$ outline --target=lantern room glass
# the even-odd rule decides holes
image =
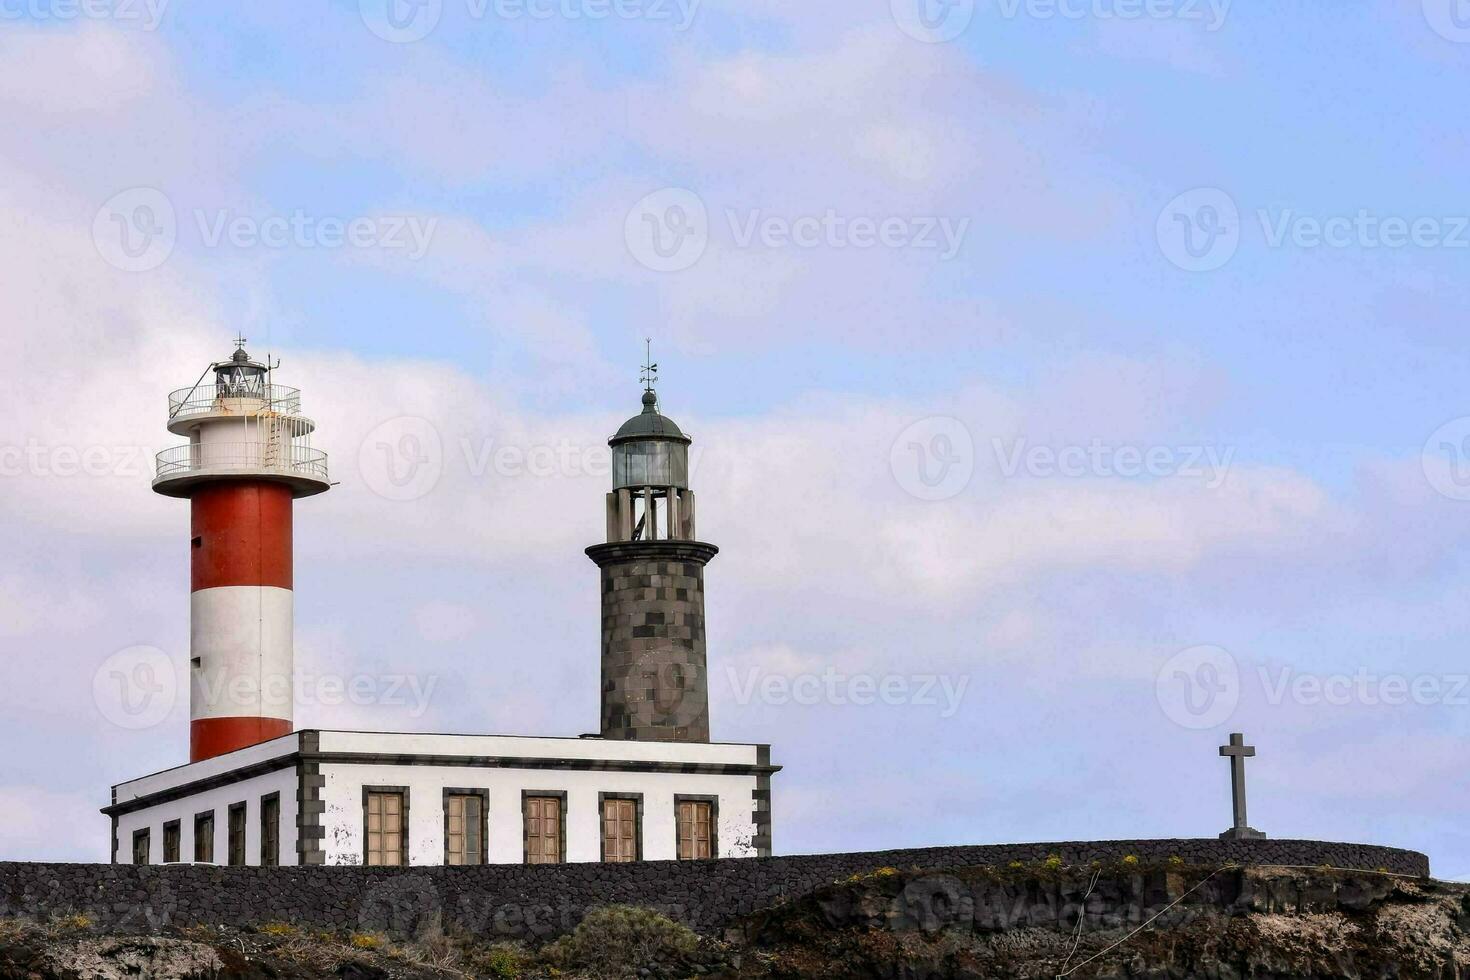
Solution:
[[[687,447],[681,443],[667,440],[637,440],[621,443],[613,448],[613,489],[659,487],[688,488],[688,472]]]
[[[221,398],[240,398],[244,397],[263,398],[266,393],[266,370],[263,366],[249,363],[228,363],[216,368],[216,395]]]

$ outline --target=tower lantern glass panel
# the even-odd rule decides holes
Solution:
[[[623,442],[613,448],[613,473],[614,489],[641,489],[646,487],[688,489],[688,451],[686,442],[649,439]]]
[[[216,395],[220,398],[265,398],[267,390],[267,369],[265,365],[252,361],[243,349],[237,349],[231,359],[216,366]]]

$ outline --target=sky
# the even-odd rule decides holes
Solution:
[[[244,338],[281,361],[276,381],[298,387],[339,486],[296,505],[297,727],[578,735],[598,724],[598,572],[581,551],[602,539],[608,436],[638,408],[645,338],[651,339],[663,409],[693,436],[701,537],[722,548],[706,574],[713,737],[772,744],[777,853],[1009,841],[1214,836],[1230,824],[1228,767],[1216,749],[1236,730],[1259,748],[1249,767],[1251,825],[1273,836],[1379,842],[1427,851],[1438,877],[1470,877],[1465,749],[1469,737],[1470,419],[1463,327],[1470,242],[1462,100],[1470,78],[1470,12],[1460,0],[1310,0],[1280,5],[1179,0],[323,0],[225,5],[189,0],[3,0],[0,20],[0,519],[0,859],[106,860],[109,786],[187,758],[188,518],[182,502],[150,493],[153,454],[179,442],[165,430],[166,400]]]

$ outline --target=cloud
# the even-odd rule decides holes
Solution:
[[[43,113],[53,115],[88,114],[93,122],[102,122],[101,113],[130,109],[155,92],[160,84],[158,65],[159,44],[145,35],[115,31],[93,25],[75,32],[10,30],[0,36],[0,56],[12,69],[0,84],[0,105],[30,113]]]
[[[0,153],[7,167],[6,189],[13,199],[24,200],[46,219],[87,226],[102,203],[123,189],[140,186],[161,189],[181,211],[191,205],[214,207],[240,199],[239,164],[268,138],[232,107],[207,104],[180,76],[175,57],[161,33],[116,29],[89,21],[69,29],[35,30],[9,20],[0,41],[0,57],[15,68],[0,85],[0,111],[8,124],[0,128]]]
[[[65,583],[54,577],[12,572],[0,576],[0,638],[34,635],[44,631],[47,625],[58,620],[74,626],[94,624],[102,612],[95,598],[79,590],[75,584]]]
[[[347,145],[359,159],[388,159],[426,180],[470,187],[488,180],[552,187],[534,218],[483,231],[445,214],[428,261],[393,266],[467,298],[499,334],[523,343],[529,328],[553,330],[542,351],[566,350],[562,366],[585,373],[591,366],[588,310],[613,286],[657,296],[655,314],[687,350],[719,351],[788,331],[880,349],[898,330],[927,346],[994,333],[996,324],[972,316],[979,303],[962,283],[985,281],[987,260],[1012,248],[1013,238],[1092,240],[1120,211],[1105,165],[1078,166],[1095,124],[1084,111],[1049,101],[971,63],[956,49],[914,44],[884,18],[864,24],[825,14],[800,46],[725,50],[678,49],[659,76],[594,87],[575,68],[554,72],[536,89],[493,83],[440,49],[411,45],[404,68],[376,76],[324,119],[321,107],[271,96],[271,122],[313,153],[336,154]],[[637,200],[664,186],[686,187],[701,197],[711,217],[710,245],[693,268],[668,276],[639,267],[624,240],[624,220]],[[840,223],[902,221],[926,248],[776,247],[742,239],[739,229],[770,219],[786,226],[830,218]],[[931,229],[940,221],[958,232],[948,244]],[[664,162],[645,174],[640,157]]]
[[[432,643],[443,643],[466,639],[474,633],[478,625],[478,617],[473,609],[457,603],[435,601],[420,605],[415,611],[414,616],[418,630],[425,640]]]
[[[515,91],[495,82],[484,74],[429,47],[409,44],[397,69],[373,73],[359,83],[355,97],[324,118],[319,106],[304,104],[277,93],[258,99],[253,111],[270,115],[274,124],[294,134],[303,153],[329,160],[347,149],[356,161],[383,160],[431,179],[457,185],[494,181],[536,183],[549,174],[580,165],[597,148],[614,138],[616,96],[587,83],[578,71],[568,69],[558,74],[544,92]]]
[[[1091,47],[1113,56],[1129,60],[1157,63],[1176,71],[1218,77],[1227,76],[1220,45],[1215,43],[1216,34],[1208,32],[1202,22],[1179,20],[1118,20],[1098,20]]]
[[[0,829],[0,860],[63,861],[82,859],[107,862],[107,821],[97,810],[107,801],[98,794],[86,794],[57,792],[37,786],[9,785],[0,787],[0,812],[6,816]]]
[[[1463,762],[1463,740],[1451,734],[1430,735],[1422,732],[1411,738],[1392,733],[1352,739],[1352,744],[1333,743],[1304,732],[1300,743],[1283,747],[1283,756],[1276,768],[1275,785],[1342,800],[1360,800],[1365,796],[1388,803],[1429,795],[1437,788],[1454,784]],[[1360,777],[1364,773],[1373,773],[1373,779],[1367,782]]]

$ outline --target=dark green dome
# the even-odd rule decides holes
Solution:
[[[682,431],[676,423],[659,413],[656,394],[651,390],[645,392],[643,398],[644,411],[625,422],[610,442],[614,444],[630,440],[653,438],[671,439],[687,443],[691,440]]]

